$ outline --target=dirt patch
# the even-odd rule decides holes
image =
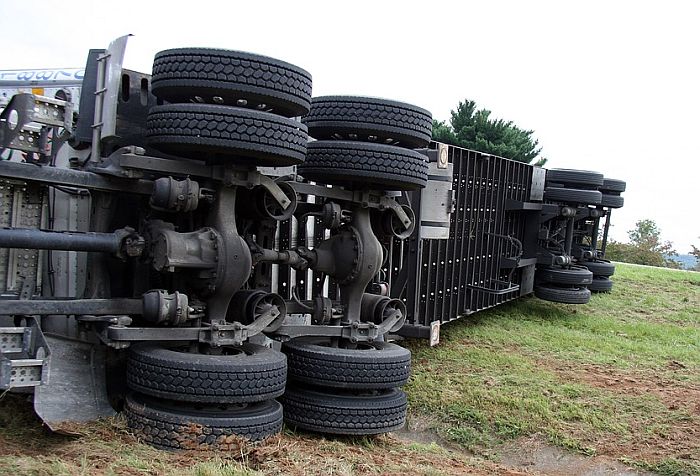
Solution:
[[[292,438],[282,437],[288,446],[273,459],[255,468],[267,474],[279,474],[302,476],[314,474],[365,475],[374,474],[403,476],[410,474],[436,474],[455,475],[462,474],[487,475],[524,476],[525,473],[488,461],[464,455],[457,451],[414,447],[408,443],[412,441],[394,434],[383,435],[358,442],[351,438],[339,437],[329,439],[315,435],[297,434]]]
[[[267,475],[373,475],[442,474],[507,475],[514,476],[524,474],[482,459],[428,445],[416,445],[391,435],[361,438],[342,437],[330,438],[300,432],[280,434],[256,445],[238,440],[229,442],[237,445],[235,451],[210,451],[198,446],[191,451],[177,452],[160,451],[140,443],[130,432],[124,419],[119,416],[86,424],[71,425],[72,436],[56,435],[45,430],[33,411],[30,403],[13,395],[8,395],[0,400],[0,474],[55,474],[60,467],[62,473],[75,474],[165,475],[178,474],[231,474],[231,468],[239,465]],[[211,465],[202,470],[197,469],[199,464]],[[198,429],[193,426],[192,431],[197,434]]]
[[[475,455],[463,447],[446,439],[441,437],[434,429],[435,425],[429,418],[419,415],[414,414],[407,417],[406,424],[404,427],[393,434],[398,440],[414,442],[427,445],[434,444],[439,446],[449,451],[455,452],[470,457]]]
[[[529,437],[516,440],[502,447],[500,451],[501,456],[500,463],[526,471],[530,473],[534,472],[547,475],[558,476],[578,475],[583,476],[651,476],[651,473],[641,471],[627,466],[609,457],[597,456],[593,457],[573,454],[562,449],[547,444],[535,437]]]
[[[700,416],[700,385],[684,382],[669,378],[649,370],[625,371],[611,367],[589,364],[578,364],[570,362],[553,362],[539,360],[538,364],[546,367],[567,380],[582,382],[593,387],[606,389],[621,394],[634,396],[655,395],[671,410],[678,410],[682,409],[693,415]],[[686,369],[681,363],[674,361],[669,361],[667,368],[672,371]]]
[[[631,431],[633,437],[624,440],[616,438],[602,437],[590,442],[595,447],[597,454],[606,455],[616,458],[629,458],[653,464],[669,458],[690,461],[700,461],[700,385],[670,378],[662,372],[656,373],[651,370],[624,370],[598,365],[546,360],[537,360],[539,365],[555,373],[564,381],[581,383],[617,394],[632,397],[654,396],[675,415],[663,428],[648,428],[644,423],[645,415],[640,415],[639,421],[633,421]],[[686,370],[681,363],[670,361],[667,371],[681,371]]]
[[[505,444],[497,450],[498,461],[490,467],[499,474],[520,475],[535,475],[568,476],[572,475],[589,476],[652,476],[652,473],[645,472],[628,466],[610,457],[602,456],[588,456],[572,453],[566,450],[547,444],[537,437],[524,437]],[[431,427],[430,420],[419,416],[413,416],[403,429],[393,435],[401,440],[418,442],[424,444],[437,444],[447,451],[470,456],[474,455],[459,446],[440,437]]]
[[[480,474],[495,474],[509,476],[523,476],[534,473],[530,472],[525,472],[506,464],[501,464],[479,458],[461,446],[443,438],[432,428],[433,424],[429,418],[417,415],[412,415],[407,418],[407,424],[400,430],[387,437],[404,443],[411,442],[419,443],[425,445],[435,445],[443,449],[447,455],[454,455],[460,458],[465,458],[473,463],[478,460],[478,469],[473,470]],[[463,474],[459,472],[455,474]]]

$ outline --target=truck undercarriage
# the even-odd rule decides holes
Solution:
[[[0,388],[32,393],[37,414],[55,431],[67,422],[95,419],[123,408],[130,426],[146,443],[173,450],[201,445],[227,446],[231,434],[258,440],[280,431],[282,423],[321,433],[374,434],[399,429],[405,420],[406,396],[400,389],[410,375],[410,352],[394,342],[402,337],[425,337],[437,344],[440,324],[530,294],[559,303],[586,303],[592,291],[609,291],[613,266],[603,259],[611,209],[621,207],[624,184],[593,172],[544,169],[431,141],[432,116],[422,108],[394,101],[348,96],[311,97],[311,75],[302,69],[275,59],[235,51],[188,48],[158,52],[151,76],[121,68],[127,37],[89,55],[78,111],[70,101],[25,93],[15,95],[0,114],[0,148],[19,152],[0,162],[2,220],[0,235]]]

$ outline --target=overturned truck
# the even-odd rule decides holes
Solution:
[[[610,291],[614,266],[603,258],[612,209],[622,207],[625,184],[590,171],[545,169],[431,141],[432,114],[418,107],[384,99],[345,96],[311,97],[311,76],[305,70],[279,60],[236,51],[188,48],[158,52],[150,75],[121,68],[127,38],[119,38],[105,50],[90,50],[78,102],[67,92],[49,97],[27,92],[13,95],[0,115],[0,218],[0,388],[33,394],[35,411],[49,427],[59,431],[66,422],[92,420],[123,409],[130,427],[146,442],[161,448],[225,447],[235,435],[258,441],[281,430],[282,424],[322,433],[375,434],[399,429],[405,421],[406,395],[399,389],[410,377],[410,351],[394,343],[404,337],[439,339],[440,324],[534,293],[538,298],[570,304],[587,303],[592,291]]]

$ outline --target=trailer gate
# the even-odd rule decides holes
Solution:
[[[404,246],[408,251],[400,255],[392,254],[393,261],[388,268],[390,280],[402,287],[401,296],[408,306],[407,325],[400,331],[403,335],[417,337],[430,337],[431,324],[435,322],[445,323],[517,298],[532,291],[536,258],[530,245],[536,241],[536,228],[526,226],[527,211],[540,208],[530,200],[541,200],[542,194],[544,170],[527,164],[453,146],[433,143],[431,147],[431,170],[437,170],[442,148],[447,148],[447,169],[451,166],[452,212],[449,216],[449,232],[444,239],[423,238],[421,231],[435,223],[425,223],[420,215],[426,209],[421,202],[426,199],[426,192],[411,194],[411,205],[418,215],[417,220],[421,225]],[[440,204],[431,204],[431,210]]]

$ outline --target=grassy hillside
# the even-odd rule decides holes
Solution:
[[[441,346],[435,350],[414,344],[414,375],[408,391],[413,415],[430,415],[431,425],[447,438],[486,456],[496,457],[500,443],[534,433],[550,443],[585,453],[609,455],[664,474],[700,473],[700,273],[619,265],[612,294],[595,295],[586,306],[570,306],[550,303],[532,298],[498,308],[454,326],[446,326]]]
[[[410,403],[410,423],[436,434],[439,444],[414,442],[393,435],[362,439],[342,438],[329,439],[289,431],[255,448],[244,444],[236,454],[175,454],[162,452],[137,443],[120,417],[75,428],[79,436],[51,435],[43,431],[28,402],[11,394],[0,397],[0,474],[186,474],[209,475],[268,474],[522,474],[509,465],[503,454],[535,441],[585,455],[601,455],[664,474],[700,474],[700,273],[619,265],[612,294],[595,296],[587,306],[572,306],[549,303],[531,297],[443,327],[441,346],[432,349],[420,340],[406,343],[414,352],[413,377],[406,389]]]

